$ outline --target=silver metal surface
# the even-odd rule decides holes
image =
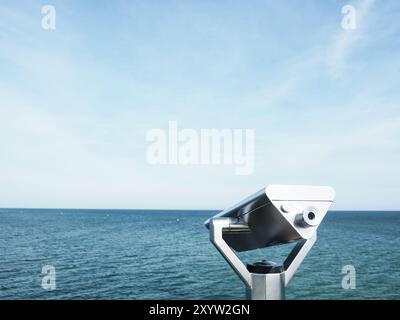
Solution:
[[[317,231],[311,238],[307,240],[302,240],[298,242],[284,262],[283,265],[285,272],[285,286],[287,286],[290,281],[310,250],[311,250],[317,239]]]
[[[268,186],[268,187],[247,198],[234,207],[224,211],[205,222],[210,232],[210,240],[246,286],[247,299],[260,300],[285,299],[285,288],[290,281],[317,239],[317,229],[334,198],[334,191],[330,187],[284,186]],[[249,272],[247,268],[233,251],[244,251],[291,242],[298,242],[279,269],[279,272],[264,269],[265,273],[256,273],[260,270],[249,269],[257,272]]]
[[[237,220],[233,218],[215,218],[210,221],[210,240],[228,263],[237,274],[242,281],[245,285],[247,287],[251,288],[251,277],[250,273],[242,262],[228,245],[223,238],[223,232],[229,232],[230,229],[234,232],[235,228],[234,226]],[[242,224],[239,225],[243,226]]]
[[[285,299],[285,274],[283,271],[282,273],[262,274],[258,274],[252,273],[251,276],[252,282],[252,286],[250,289],[246,287],[246,296],[248,300],[281,300]]]
[[[223,235],[226,242],[236,251],[246,251],[281,244],[293,242],[303,239],[307,239],[311,237],[319,226],[334,198],[334,191],[331,187],[319,186],[270,185],[240,202],[236,205],[224,211],[209,219],[205,222],[205,226],[209,227],[212,218],[227,217],[234,218],[248,226],[247,232],[233,233],[227,233]]]

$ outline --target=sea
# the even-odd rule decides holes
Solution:
[[[218,211],[161,210],[94,210],[68,209],[0,209],[0,299],[209,299],[213,300],[226,299],[238,300],[245,298],[245,289],[240,280],[209,241],[209,233],[202,223]],[[319,228],[317,242],[286,289],[286,299],[400,299],[400,212],[376,211],[372,212],[350,211],[330,211]],[[288,244],[237,254],[246,263],[267,260],[281,263],[292,247]]]

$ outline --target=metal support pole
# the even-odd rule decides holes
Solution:
[[[215,218],[210,221],[210,240],[246,286],[246,293],[247,299],[256,300],[278,300],[285,299],[285,288],[288,284],[308,253],[317,240],[316,231],[312,237],[307,240],[302,240],[298,242],[284,262],[282,272],[270,273],[251,273],[225,241],[223,238],[223,232],[231,232],[250,231],[247,225],[238,221],[238,219],[226,217],[227,218]]]

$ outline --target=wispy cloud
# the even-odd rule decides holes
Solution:
[[[356,10],[356,29],[343,29],[338,22],[338,32],[334,35],[332,44],[327,51],[327,59],[330,72],[332,76],[336,78],[342,75],[346,68],[347,60],[356,44],[361,41],[365,40],[364,37],[367,36],[367,16],[373,7],[375,0],[361,0],[350,3]]]
[[[386,185],[391,190],[399,190],[400,173],[395,169],[399,158],[399,95],[396,89],[400,83],[398,50],[394,50],[398,40],[398,0],[379,3],[390,15],[382,17],[377,2],[366,0],[351,2],[357,10],[358,29],[343,30],[340,24],[342,3],[311,1],[301,5],[291,1],[249,3],[244,1],[216,3],[187,1],[183,4],[173,4],[119,1],[118,5],[93,7],[80,1],[71,0],[67,3],[55,1],[59,25],[52,34],[40,29],[40,2],[10,2],[0,5],[0,85],[0,206],[42,206],[198,208],[221,208],[267,183],[295,183],[332,184],[338,190],[338,205],[365,205],[361,198],[370,190],[365,176]],[[181,128],[250,128],[256,131],[256,174],[249,177],[238,177],[227,167],[166,166],[154,167],[145,163],[146,129],[163,127],[176,118]],[[372,60],[369,49],[379,41],[379,49]],[[392,197],[387,201],[394,209],[400,202]],[[385,37],[371,37],[370,30]],[[389,30],[383,29],[384,18]]]

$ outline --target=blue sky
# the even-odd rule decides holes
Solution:
[[[334,209],[400,209],[400,3],[396,0],[323,1],[277,0],[263,1],[10,1],[0,0],[0,207],[163,208],[224,208],[270,183],[332,185],[337,195]],[[146,162],[146,132],[152,128],[167,128],[169,120],[176,120],[180,128],[251,128],[255,130],[255,172],[248,176],[237,176],[230,166],[154,166]],[[57,13],[57,30],[47,31],[41,28],[41,7],[46,4],[54,5]],[[342,8],[347,3],[357,8],[357,30],[341,29]]]

